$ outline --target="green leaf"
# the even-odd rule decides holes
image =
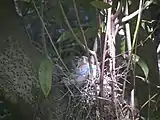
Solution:
[[[96,27],[89,27],[84,31],[85,33],[86,38],[90,39],[91,38],[96,37],[97,30]]]
[[[92,1],[91,4],[96,8],[103,9],[107,9],[111,7],[113,7],[109,4],[101,1]]]
[[[53,72],[52,62],[50,58],[45,57],[44,60],[43,58],[40,64],[39,71],[39,77],[41,88],[46,98],[48,96],[51,89],[52,83],[52,70]]]
[[[101,30],[103,34],[105,31],[105,23],[103,21],[101,25],[102,30]]]
[[[62,42],[66,40],[71,39],[73,40],[74,38],[70,30],[68,31],[63,32],[61,36],[58,38],[57,43]],[[72,28],[76,35],[80,33],[80,29],[74,28]]]
[[[138,64],[144,73],[146,80],[148,78],[149,70],[148,66],[147,65],[144,60],[143,60],[138,56],[134,54],[132,56],[132,60]]]
[[[126,47],[125,49],[126,45],[125,47],[126,43],[126,40],[122,40],[121,45],[121,49],[120,47],[121,51],[121,54],[125,54],[125,53]]]
[[[57,43],[70,38],[72,34],[68,31],[65,32],[58,38]]]
[[[23,2],[28,2],[29,4],[30,0],[19,0]]]

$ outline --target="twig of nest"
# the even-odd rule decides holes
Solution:
[[[100,90],[99,82],[99,78],[97,77],[92,78],[94,79],[89,79],[88,74],[88,72],[86,76],[83,76],[82,74],[83,80],[79,81],[77,81],[77,75],[75,74],[71,75],[67,78],[64,78],[63,80],[65,84],[73,95],[70,98],[68,109],[66,114],[67,114],[66,120],[74,119],[81,120],[97,120],[100,118],[100,114],[99,110],[100,106],[100,102],[104,101],[103,102],[104,107],[103,114],[103,119],[106,120],[115,120],[119,119],[120,120],[124,119],[127,120],[131,120],[135,119],[138,120],[139,116],[139,113],[137,109],[133,108],[132,107],[129,102],[124,99],[123,99],[122,95],[123,91],[123,84],[118,81],[120,81],[119,79],[128,81],[127,80],[126,76],[128,75],[128,71],[125,69],[122,70],[123,67],[124,69],[127,63],[126,64],[122,64],[124,65],[118,68],[117,66],[116,77],[116,81],[114,81],[109,77],[110,76],[105,74],[103,82],[104,81],[103,85],[104,91],[104,96],[102,97],[99,96]],[[114,86],[114,89],[111,88]],[[114,95],[114,100],[113,97],[113,93]]]

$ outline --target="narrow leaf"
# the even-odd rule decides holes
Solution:
[[[146,63],[144,62],[146,61],[144,61],[141,59],[137,62],[138,64],[141,68],[143,71],[146,78],[147,80],[148,77],[149,69]]]
[[[20,1],[29,3],[31,1],[29,0],[20,0]]]
[[[48,96],[51,89],[52,81],[52,70],[53,72],[52,62],[50,58],[45,57],[44,60],[43,58],[40,64],[39,71],[39,77],[41,88],[46,98]]]
[[[89,27],[83,32],[85,32],[86,38],[90,39],[91,38],[96,37],[96,33],[97,31],[96,27]]]
[[[71,33],[68,31],[64,32],[58,39],[57,42],[60,42],[70,38],[71,37]]]
[[[121,51],[121,54],[124,55],[125,53],[126,47],[125,49],[126,41],[127,40],[122,40],[121,45],[121,49],[120,47]]]
[[[147,65],[143,59],[142,59],[138,56],[134,54],[132,58],[134,58],[132,60],[138,64],[144,73],[146,80],[148,78],[149,70],[148,66]]]
[[[73,40],[74,38],[71,32],[72,31],[66,31],[64,32],[63,32],[61,36],[58,38],[57,43],[60,42],[62,42],[66,40],[71,39]],[[79,29],[75,28],[73,28],[73,30],[76,34],[76,35],[80,33],[79,31],[81,31]]]
[[[107,9],[113,6],[111,6],[111,5],[101,1],[92,1],[91,4],[96,8],[103,9]]]

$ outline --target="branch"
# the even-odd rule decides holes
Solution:
[[[118,17],[121,12],[122,6],[122,2],[121,0],[120,5],[116,12],[112,17],[112,20],[114,20]]]
[[[48,55],[47,46],[46,46],[45,33],[44,28],[42,22],[41,23],[41,38],[43,45],[44,49],[44,53],[47,57]],[[40,12],[42,20],[44,21],[43,18],[44,14],[43,13],[44,7],[43,0],[41,0],[40,5]]]
[[[62,5],[60,1],[60,0],[59,1],[60,8],[62,12],[62,14],[67,25],[69,29],[73,35],[78,44],[84,49],[86,49],[84,44],[79,40],[72,28],[67,18]]]
[[[70,74],[71,72],[70,71],[65,64],[62,59],[56,47],[53,42],[51,37],[46,27],[45,26],[43,19],[42,19],[38,10],[35,4],[34,0],[32,0],[32,2],[36,11],[39,18],[42,24],[47,35],[48,36],[51,43],[58,57],[58,58],[61,62],[65,68]],[[67,76],[67,75],[66,74],[66,76]]]
[[[123,17],[121,22],[123,23],[128,21],[138,15],[139,11],[139,9],[129,15],[124,17]],[[153,0],[151,1],[147,4],[145,4],[143,8],[142,8],[140,12],[141,12],[151,5],[154,1]]]
[[[73,4],[76,15],[77,20],[81,31],[84,42],[85,48],[86,48],[87,56],[89,60],[89,66],[91,74],[92,77],[93,73],[93,72],[90,61],[91,57],[90,59],[88,44],[87,46],[87,41],[85,36],[84,31],[81,25],[80,20],[78,13],[76,4],[75,0],[73,0]]]

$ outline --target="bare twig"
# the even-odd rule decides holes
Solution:
[[[44,28],[42,22],[41,23],[41,37],[44,49],[44,53],[47,57],[48,56],[47,47],[45,37],[45,33]],[[40,7],[40,12],[42,20],[45,21],[43,19],[43,15],[44,5],[43,0],[41,0]]]
[[[74,9],[75,11],[77,20],[81,31],[84,43],[86,49],[88,60],[89,58],[89,65],[91,76],[93,76],[93,70],[91,66],[91,63],[90,58],[91,60],[89,53],[89,49],[87,43],[86,37],[85,36],[84,31],[81,25],[78,13],[76,4],[75,0],[73,0]]]
[[[139,11],[140,10],[138,10],[134,12],[129,15],[122,18],[122,23],[126,22],[130,20],[136,16],[138,15]],[[154,0],[152,0],[149,2],[148,3],[147,5],[146,3],[140,11],[141,12],[144,10],[154,2]]]
[[[32,0],[32,2],[37,13],[37,15],[38,15],[41,22],[47,35],[48,35],[50,41],[58,57],[58,60],[59,58],[61,62],[65,68],[70,74],[71,72],[70,71],[65,64],[62,59],[59,53],[58,52],[58,51],[52,40],[51,36],[50,36],[48,31],[46,27],[45,26],[43,19],[42,19],[38,10],[35,4],[34,0]]]

